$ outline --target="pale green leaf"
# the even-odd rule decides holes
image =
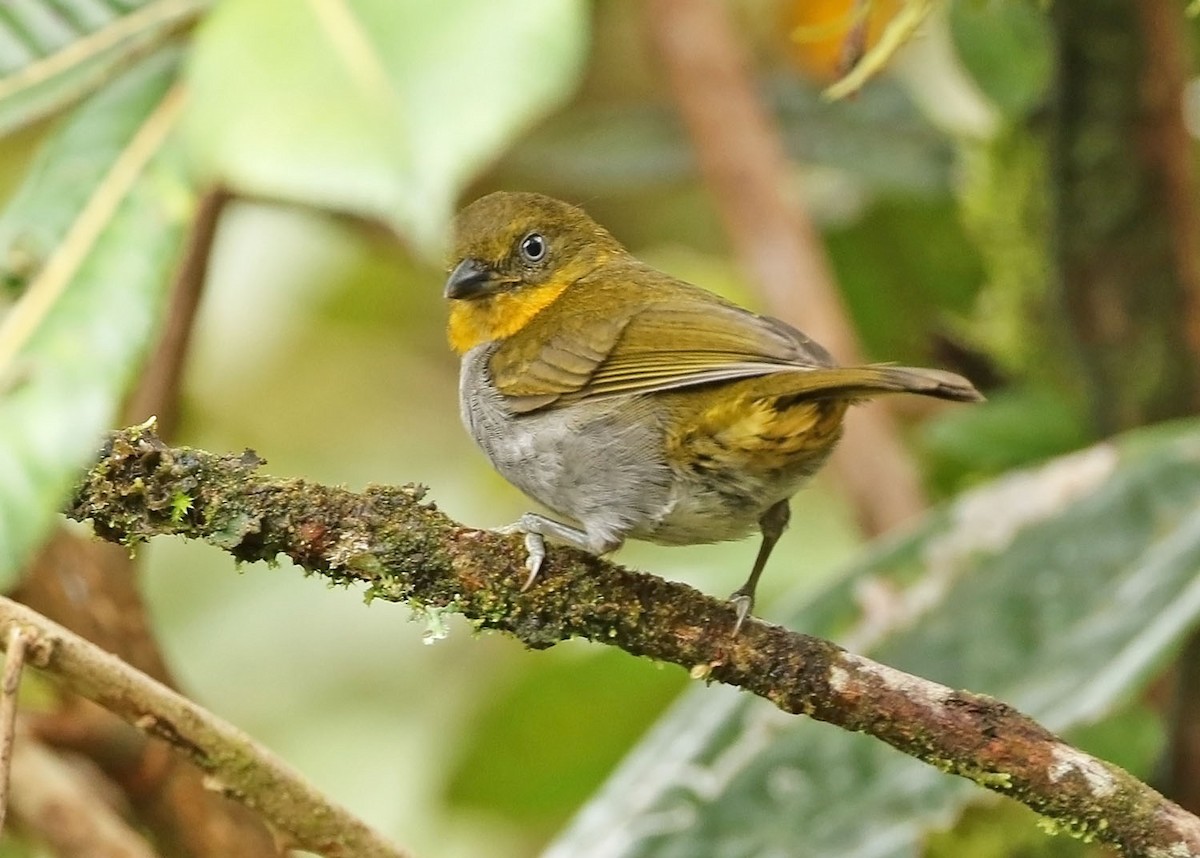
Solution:
[[[26,260],[28,283],[19,300],[0,318],[0,586],[7,585],[53,521],[77,475],[96,452],[104,429],[112,427],[120,401],[156,328],[158,313],[193,201],[177,153],[163,146],[181,108],[180,93],[166,90],[174,74],[173,60],[164,58],[133,69],[82,106],[41,153],[24,186],[0,218],[0,259],[11,259],[22,241],[38,250]]]
[[[229,0],[217,8],[197,37],[188,77],[193,100],[187,123],[192,151],[203,172],[243,192],[383,219],[428,252],[436,251],[461,188],[515,136],[573,90],[584,56],[588,7],[582,0],[529,0],[519,3],[466,0],[427,3],[420,0]]]
[[[6,281],[18,285],[31,277],[60,243],[70,225],[138,127],[168,90],[179,63],[178,51],[166,50],[146,59],[142,65],[119,78],[43,144],[26,180],[16,191],[0,217],[0,273]]]
[[[52,0],[14,0],[0,4],[0,135],[36,121],[94,92],[117,74],[151,52],[166,39],[193,22],[208,5],[208,0]]]
[[[1194,422],[1146,431],[1054,461],[1041,469],[1008,475],[931,514],[910,534],[877,547],[844,581],[788,619],[788,626],[841,640],[852,650],[938,682],[996,696],[1060,733],[1098,721],[1136,693],[1200,617],[1200,425]],[[952,821],[966,802],[983,795],[979,788],[902,755],[874,739],[778,712],[764,701],[720,688],[697,688],[670,712],[547,855],[576,857],[663,856],[912,856],[929,830]],[[876,609],[865,617],[859,602],[863,588],[874,588]],[[775,575],[804,558],[776,558]]]

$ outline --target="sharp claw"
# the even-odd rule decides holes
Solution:
[[[541,534],[525,530],[520,522],[494,529],[496,533],[507,535],[518,533],[523,534],[527,555],[525,566],[529,574],[520,588],[520,592],[525,592],[534,584],[539,574],[546,555],[544,538]]]
[[[754,600],[752,596],[739,590],[732,594],[729,601],[732,603],[736,612],[736,619],[731,636],[737,637],[744,622],[750,614],[753,608]]]
[[[521,588],[521,592],[527,591],[536,581],[546,554],[544,540],[540,534],[526,532],[525,537],[525,545],[527,552],[527,557],[525,565],[529,573]]]

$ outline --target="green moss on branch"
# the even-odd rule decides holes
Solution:
[[[252,452],[222,456],[195,449],[168,447],[146,425],[115,434],[77,491],[68,515],[93,522],[99,536],[130,546],[163,533],[197,539],[222,547],[240,561],[273,560],[284,554],[306,570],[340,582],[363,582],[369,597],[461,612],[482,628],[504,630],[537,649],[571,637],[583,637],[683,667],[696,677],[742,687],[791,712],[870,734],[908,754],[1020,802],[1057,821],[1059,830],[1082,833],[1119,846],[1131,855],[1200,854],[1200,821],[1117,767],[1079,752],[1006,704],[982,695],[954,690],[865,659],[824,640],[751,619],[735,638],[733,607],[684,585],[627,569],[571,549],[551,548],[541,578],[526,593],[519,590],[526,576],[522,538],[461,527],[438,510],[421,486],[370,487],[362,493],[259,474],[262,460]]]

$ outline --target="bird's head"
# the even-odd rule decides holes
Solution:
[[[625,250],[606,230],[579,208],[556,199],[533,193],[496,192],[472,202],[456,217],[454,247],[444,294],[452,302],[449,324],[449,340],[455,351],[461,354],[482,343],[501,340],[515,334],[580,279]]]

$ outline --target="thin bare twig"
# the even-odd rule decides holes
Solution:
[[[105,707],[147,733],[167,742],[210,775],[209,787],[255,810],[292,841],[292,846],[332,858],[410,858],[409,854],[392,844],[344,808],[324,796],[301,775],[235,727],[82,638],[19,603],[0,596],[0,629],[8,645],[10,629],[20,626],[35,630],[38,645],[30,663],[60,678],[73,691]]]
[[[124,410],[127,423],[138,423],[155,416],[161,431],[167,438],[171,436],[178,418],[178,393],[195,317],[207,275],[221,217],[231,197],[228,189],[218,186],[207,191],[201,198],[190,229],[184,253],[174,273],[171,299],[161,335],[147,366],[146,372]]]
[[[792,176],[777,128],[759,100],[725,4],[708,0],[656,0],[648,4],[650,26],[703,174],[719,208],[739,258],[773,314],[814,336],[843,363],[863,362],[862,350],[842,302],[818,234],[803,208],[784,193]],[[915,516],[926,507],[916,470],[902,444],[886,406],[878,404],[854,414],[830,463],[844,484],[865,532],[877,534]]]
[[[28,632],[21,627],[14,625],[8,630],[5,648],[6,654],[0,684],[0,832],[3,829],[8,807],[18,696],[28,640]]]
[[[258,474],[256,455],[218,456],[198,449],[166,447],[144,425],[113,435],[100,463],[85,477],[69,515],[92,520],[98,535],[129,545],[159,534],[181,535],[218,545],[240,561],[271,560],[284,553],[304,569],[336,582],[365,581],[370,597],[405,601],[422,609],[459,611],[482,627],[506,631],[532,647],[544,647],[579,636],[683,667],[695,677],[742,687],[791,712],[870,734],[912,756],[1023,803],[1078,834],[1115,844],[1133,856],[1200,854],[1200,821],[1121,769],[1071,747],[1026,716],[999,701],[912,676],[848,652],[833,643],[751,619],[733,638],[734,607],[681,584],[642,574],[572,549],[553,548],[541,580],[523,592],[525,552],[521,539],[461,527],[424,500],[420,487],[373,487],[361,494],[295,480],[276,480]]]

